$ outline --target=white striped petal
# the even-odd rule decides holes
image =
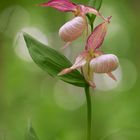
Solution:
[[[119,60],[118,60],[117,56],[116,56],[113,54],[104,54],[106,55],[102,55],[98,57],[94,58],[90,61],[90,68],[96,73],[109,73],[113,71],[117,68],[119,64]]]
[[[59,31],[59,35],[62,40],[66,42],[71,42],[75,40],[80,36],[81,36],[86,27],[87,23],[86,24],[86,19],[84,17],[78,16],[74,18],[66,23],[61,27]]]

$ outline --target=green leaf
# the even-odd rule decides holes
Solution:
[[[99,11],[101,7],[102,4],[102,0],[94,0],[90,6],[94,7],[95,9]],[[87,17],[91,26],[91,30],[93,30],[93,26],[94,20],[95,22],[96,15],[91,14],[93,15],[87,14]]]
[[[94,0],[93,3],[93,5],[92,6],[99,11],[101,7],[102,3],[103,0]]]
[[[33,60],[39,67],[45,71],[50,75],[54,77],[56,77],[68,83],[72,84],[76,86],[83,87],[85,87],[86,83],[85,79],[84,78],[79,71],[76,70],[68,74],[61,76],[57,76],[58,73],[65,68],[67,68],[71,66],[72,65],[70,61],[63,55],[57,51],[41,43],[26,33],[23,34],[23,35],[27,46],[30,54]]]
[[[101,7],[102,3],[102,0],[94,0],[93,5],[93,7],[99,11]],[[91,20],[93,23],[96,17],[96,15],[92,15]]]
[[[31,125],[30,123],[30,125],[27,132],[26,131],[25,140],[39,140],[39,139],[35,131]]]

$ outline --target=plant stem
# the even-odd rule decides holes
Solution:
[[[92,117],[92,113],[91,100],[89,88],[89,85],[86,85],[85,87],[85,91],[87,103],[87,140],[91,140],[91,125]]]

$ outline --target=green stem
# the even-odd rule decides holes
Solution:
[[[91,100],[89,88],[89,85],[85,86],[85,91],[87,103],[87,140],[91,140],[91,125],[92,117],[92,113]]]

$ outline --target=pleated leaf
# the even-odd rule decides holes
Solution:
[[[104,0],[94,0],[92,4],[90,5],[92,6],[99,11],[100,7],[101,9],[102,1]]]
[[[83,87],[86,85],[86,82],[84,78],[79,71],[76,70],[68,74],[61,76],[56,75],[62,70],[65,68],[70,67],[72,65],[70,61],[63,55],[59,52],[41,43],[26,33],[23,34],[23,35],[28,49],[31,56],[33,60],[39,67],[45,71],[50,75],[54,77],[56,77],[68,83],[72,84],[76,86]]]
[[[28,130],[25,135],[25,140],[39,140],[39,139],[35,131],[31,125],[28,129]]]
[[[94,7],[95,9],[99,11],[101,7],[102,3],[103,0],[94,0],[94,1],[90,3],[90,6]],[[95,20],[96,16],[96,15],[91,14],[93,15],[87,14],[88,19],[91,26],[91,28],[93,28],[93,24]]]

